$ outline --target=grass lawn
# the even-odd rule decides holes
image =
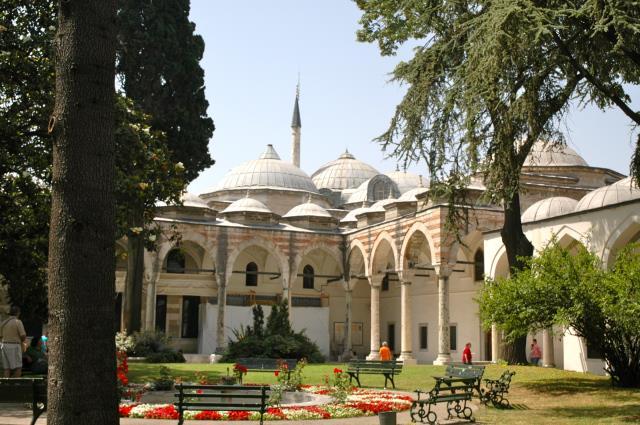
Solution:
[[[552,424],[556,425],[569,424],[623,424],[640,423],[640,390],[611,388],[609,381],[605,378],[587,374],[527,366],[509,366],[508,369],[516,371],[508,398],[515,408],[511,410],[501,410],[482,406],[476,413],[477,423],[492,424]],[[432,389],[434,382],[431,376],[443,374],[443,366],[420,365],[418,366],[405,366],[401,375],[396,378],[397,390],[413,391],[417,388],[425,390]],[[232,364],[166,364],[174,376],[179,376],[186,381],[195,380],[195,372],[204,373],[213,380],[222,375],[227,375],[227,367],[231,374]],[[148,382],[159,375],[160,364],[130,363],[129,379],[133,382]],[[321,365],[308,365],[304,370],[304,384],[323,384],[325,376],[331,374],[334,367],[345,368],[343,364],[325,364]],[[266,372],[259,373],[253,372],[245,376],[244,383],[263,383],[270,384],[276,382],[274,374]],[[360,378],[364,387],[381,388],[385,379],[381,376],[373,375]],[[497,378],[508,367],[492,365],[487,367],[484,378]]]

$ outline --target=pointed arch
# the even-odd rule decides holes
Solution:
[[[432,265],[434,262],[434,253],[435,247],[432,236],[428,230],[426,225],[422,222],[417,222],[412,224],[412,225],[407,232],[403,240],[399,258],[401,259],[400,265],[396,266],[400,269],[404,270],[404,261],[407,256],[407,251],[412,238],[418,232],[422,234],[425,238],[427,242],[429,251],[429,260]]]
[[[359,239],[354,239],[351,243],[349,249],[349,253],[347,259],[350,268],[349,273],[353,274],[355,272],[351,268],[351,262],[352,256],[355,252],[359,252],[362,258],[364,271],[365,276],[370,276],[369,261],[368,255],[363,243]]]
[[[393,267],[397,269],[399,266],[398,256],[398,252],[396,244],[394,240],[388,232],[384,231],[379,234],[374,243],[371,252],[370,264],[369,269],[374,273],[379,272],[375,268],[376,255],[378,254],[380,249],[384,246],[385,242],[389,245],[390,249],[391,256],[394,263]]]
[[[277,246],[270,241],[259,237],[254,237],[254,238],[244,241],[238,245],[228,257],[225,267],[225,272],[227,276],[227,279],[229,279],[233,270],[233,267],[240,254],[248,248],[255,246],[259,247],[265,250],[276,258],[276,262],[279,264],[281,276],[283,277],[283,286],[288,278],[290,273],[289,269],[289,265],[281,251]]]
[[[603,265],[607,266],[611,266],[615,259],[615,255],[621,247],[629,243],[640,230],[640,215],[636,214],[632,214],[625,219],[609,236],[602,250],[601,259]]]
[[[301,252],[296,254],[291,267],[291,273],[296,275],[305,257],[312,252],[318,250],[324,253],[336,263],[340,273],[344,273],[342,263],[342,259],[340,254],[337,248],[329,246],[328,244],[322,243],[315,243],[308,246]],[[292,275],[292,279],[296,278]]]

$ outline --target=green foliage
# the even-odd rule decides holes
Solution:
[[[153,380],[153,390],[160,391],[173,390],[174,380],[169,368],[165,366],[160,366],[159,373],[158,377]]]
[[[325,377],[325,383],[329,388],[329,393],[333,398],[335,403],[345,403],[349,395],[352,391],[353,386],[351,384],[349,375],[341,369],[337,368],[334,368],[331,378],[328,376]]]
[[[165,334],[159,331],[143,331],[141,332],[134,332],[131,336],[133,343],[131,348],[128,352],[129,355],[141,357],[146,357],[146,362],[151,363],[184,363],[185,359],[181,352],[169,347],[168,343],[168,339]]]
[[[162,1],[136,0],[124,0],[119,3],[118,22],[117,72],[126,96],[132,99],[136,105],[150,115],[152,128],[165,134],[172,161],[184,164],[186,181],[191,181],[204,169],[214,163],[208,152],[208,144],[214,129],[213,121],[207,115],[208,104],[204,90],[204,73],[199,63],[204,51],[204,40],[199,36],[194,34],[195,26],[189,19],[190,0]]]
[[[283,392],[287,391],[292,392],[301,390],[303,381],[303,370],[307,364],[306,359],[302,359],[297,362],[295,369],[290,371],[286,362],[281,361],[278,369],[275,373],[277,383],[271,386],[269,402],[270,405],[279,406],[282,400]]]
[[[529,267],[507,279],[489,280],[479,294],[480,316],[484,324],[494,323],[506,332],[507,339],[511,339],[555,325],[568,328],[578,336],[585,338],[589,344],[600,349],[606,362],[605,368],[612,378],[615,385],[640,387],[640,327],[636,315],[640,310],[640,255],[637,244],[627,247],[619,254],[615,264],[611,270],[602,270],[598,258],[581,245],[570,251],[559,246],[554,240],[539,255],[528,261]]]
[[[264,315],[261,305],[253,307],[253,327],[243,328],[243,331],[234,330],[235,341],[230,340],[226,351],[223,357],[223,361],[235,361],[239,358],[249,357],[287,358],[306,359],[312,363],[323,362],[324,358],[315,343],[309,340],[304,331],[298,332],[293,331],[289,322],[287,303],[283,303],[274,305],[267,319],[267,324],[263,329],[262,325]]]

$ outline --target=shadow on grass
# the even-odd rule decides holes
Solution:
[[[639,401],[638,391],[634,389],[612,387],[609,381],[603,380],[596,380],[584,378],[571,378],[569,379],[556,379],[521,383],[518,386],[530,391],[556,397],[568,395],[573,395],[594,393],[614,399],[616,402]]]
[[[549,409],[549,416],[559,418],[587,418],[595,420],[604,419],[611,419],[615,418],[616,423],[640,423],[640,406],[621,406],[617,407],[607,406],[585,406],[583,407],[561,407]]]
[[[217,383],[222,376],[227,374],[217,370],[208,370],[204,369],[199,371],[185,369],[184,363],[168,364],[148,364],[136,364],[135,370],[130,369],[129,374],[130,381],[138,383],[143,383],[152,382],[160,376],[159,371],[160,366],[165,366],[169,368],[169,373],[174,379],[178,378],[184,382],[197,382],[198,380],[196,373],[206,376],[207,380],[212,383]]]

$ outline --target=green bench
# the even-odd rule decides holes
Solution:
[[[268,371],[273,372],[280,369],[280,364],[286,363],[289,370],[293,370],[297,365],[297,359],[285,359],[263,358],[238,358],[236,363],[244,366],[250,371]]]
[[[0,378],[0,403],[30,403],[32,407],[32,418],[31,425],[34,425],[38,418],[47,408],[47,384],[45,378]]]
[[[428,392],[423,391],[419,389],[415,390],[417,394],[417,399],[413,401],[410,411],[410,415],[412,422],[418,421],[432,425],[437,424],[437,414],[432,408],[438,403],[447,403],[448,420],[452,418],[454,414],[460,419],[468,420],[474,422],[472,409],[467,404],[472,398],[475,387],[475,378],[468,378],[460,377],[456,378],[442,377],[436,377],[436,383],[433,389]],[[422,393],[427,397],[421,398]]]
[[[479,397],[482,397],[481,390],[481,383],[485,368],[484,366],[477,366],[464,364],[458,365],[449,364],[447,367],[444,375],[451,378],[471,378],[475,379],[474,387]]]
[[[510,408],[510,403],[506,396],[509,391],[511,380],[516,371],[510,372],[507,370],[497,379],[484,379],[485,385],[486,388],[482,388],[481,401],[486,405],[489,401],[497,408]]]
[[[178,400],[174,405],[178,411],[179,417],[178,425],[183,425],[184,421],[184,410],[195,410],[202,411],[209,410],[214,411],[218,410],[231,411],[255,411],[260,413],[260,424],[263,425],[263,416],[267,409],[269,397],[269,386],[249,386],[227,385],[194,385],[178,384],[176,388],[175,396]]]
[[[394,390],[395,388],[394,376],[400,374],[402,370],[403,362],[394,360],[389,361],[371,360],[351,360],[348,364],[347,373],[350,378],[350,383],[354,379],[357,381],[358,387],[361,387],[360,375],[369,374],[377,374],[384,375],[385,379],[384,387],[387,388],[387,382],[390,381]]]

